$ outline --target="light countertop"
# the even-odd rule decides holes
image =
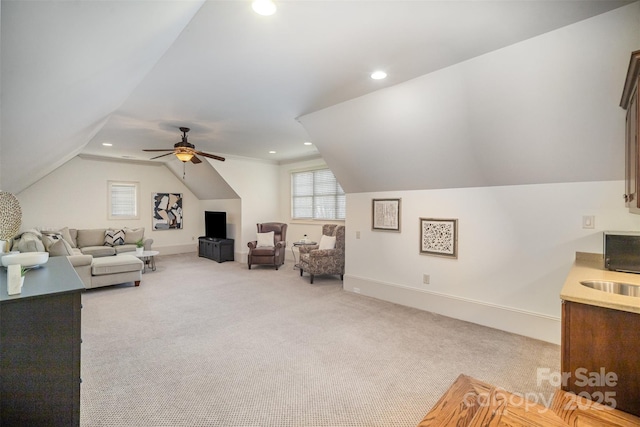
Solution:
[[[560,294],[562,300],[570,301],[640,314],[640,298],[636,297],[615,294],[593,289],[580,284],[580,281],[590,280],[603,281],[612,281],[626,283],[636,285],[640,285],[640,274],[616,272],[604,269],[604,260],[602,254],[587,253],[577,252],[575,261],[566,279]]]

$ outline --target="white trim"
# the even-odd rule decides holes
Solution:
[[[393,283],[383,282],[361,277],[345,274],[344,279],[344,290],[435,313],[454,318],[556,344],[560,344],[561,319],[558,317],[491,303],[421,289],[413,288]],[[559,296],[557,304],[561,304]],[[360,292],[355,292],[356,287]]]

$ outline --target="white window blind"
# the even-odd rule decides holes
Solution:
[[[345,194],[332,172],[328,169],[292,173],[292,219],[325,219],[344,220],[346,213],[346,201]]]
[[[137,204],[138,196],[138,183],[132,182],[119,182],[109,181],[108,185],[109,187],[109,219],[138,219],[138,214]]]

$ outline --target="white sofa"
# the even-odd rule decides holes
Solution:
[[[142,260],[133,255],[135,251],[137,241],[143,240],[145,250],[151,250],[152,239],[144,238],[144,228],[133,229],[125,228],[117,230],[109,229],[71,229],[66,227],[58,230],[28,230],[17,236],[12,245],[12,249],[22,252],[45,251],[49,252],[50,256],[67,256],[87,289],[92,288],[117,284],[133,282],[135,286],[139,286],[144,265]]]

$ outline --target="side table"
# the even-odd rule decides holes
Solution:
[[[293,242],[291,248],[294,264],[293,269],[300,268],[302,268],[301,267],[298,261],[296,261],[294,247],[297,247],[309,245],[317,245],[317,242],[305,242],[300,241],[296,242]]]
[[[148,264],[152,271],[156,271],[155,256],[159,254],[159,251],[144,251],[141,253],[134,253],[135,256],[142,260],[144,265],[143,270],[142,272],[145,273]]]

